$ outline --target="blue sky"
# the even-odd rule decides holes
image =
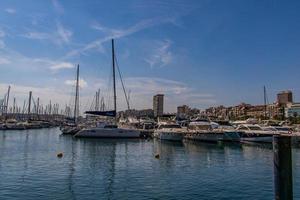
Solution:
[[[139,0],[117,1],[52,0],[38,1],[2,0],[0,4],[0,90],[3,97],[8,84],[12,85],[12,94],[20,104],[27,95],[28,91],[32,90],[35,97],[39,96],[45,104],[51,99],[63,105],[70,102],[76,63],[81,65],[81,101],[82,109],[88,107],[97,88],[100,87],[104,96],[108,86],[111,62],[110,38],[115,37],[117,58],[127,87],[130,92],[131,106],[139,109],[152,107],[152,97],[155,93],[162,92],[166,94],[166,111],[175,111],[177,105],[187,104],[193,107],[203,108],[214,105],[233,105],[243,102],[260,105],[263,101],[263,85],[267,87],[269,101],[274,102],[277,91],[291,89],[294,93],[295,100],[299,100],[300,82],[300,52],[300,1],[294,1],[256,0],[242,1],[238,0],[222,1],[205,0],[199,1],[157,0],[147,1]],[[118,97],[120,109],[125,108],[125,101],[121,93]]]

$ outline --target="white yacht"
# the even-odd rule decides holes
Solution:
[[[26,129],[25,125],[23,124],[25,123],[19,122],[16,120],[12,119],[8,119],[5,124],[7,130],[22,130]]]
[[[272,131],[282,135],[288,136],[292,136],[291,137],[292,144],[299,144],[300,142],[300,132],[298,131],[293,130],[293,128],[292,127],[284,126],[266,126],[268,127],[263,127],[264,130]]]
[[[223,122],[215,123],[217,122],[210,122],[209,120],[201,119],[203,120],[198,120],[190,122],[189,127],[188,125],[189,132],[186,137],[186,139],[194,140],[198,141],[209,142],[227,141],[234,142],[240,142],[241,134],[239,131],[235,130],[233,126],[231,126],[231,124]]]
[[[115,61],[114,44],[114,40],[112,40],[112,59],[113,81],[114,103],[114,110],[106,111],[87,111],[84,113],[88,114],[105,116],[114,118],[114,124],[110,125],[106,124],[99,125],[95,127],[85,128],[81,130],[77,133],[76,132],[75,137],[84,137],[103,138],[136,138],[140,137],[140,133],[139,131],[134,129],[120,128],[116,125],[117,120],[116,117],[117,112],[115,111],[117,110],[116,105],[117,101],[116,100],[116,93],[115,66]],[[128,98],[127,100],[126,98],[127,102],[128,104]]]
[[[139,138],[140,136],[140,132],[136,130],[130,129],[118,128],[118,126],[116,125],[104,125],[103,127],[99,127],[99,126],[91,128],[85,128],[81,130],[77,133],[76,132],[75,137],[82,137],[101,138]]]
[[[163,123],[158,126],[158,127],[154,132],[153,136],[156,138],[163,140],[180,141],[182,141],[184,137],[187,132],[187,129],[185,128],[183,128],[179,125],[175,123]]]
[[[256,124],[257,125],[249,124],[241,124],[235,129],[242,133],[241,138],[241,142],[253,142],[268,143],[272,143],[273,139],[273,135],[279,134],[278,132],[270,130],[264,130],[263,128]]]

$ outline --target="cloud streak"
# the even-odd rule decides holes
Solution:
[[[15,14],[16,12],[17,11],[13,8],[6,8],[5,11],[6,12],[10,14]]]
[[[172,42],[169,40],[165,40],[163,41],[157,42],[158,44],[156,48],[155,47],[151,55],[147,58],[145,60],[150,66],[151,68],[157,66],[162,67],[167,65],[171,63],[173,58],[172,51],[171,53],[170,49]]]
[[[24,37],[28,39],[37,40],[47,40],[57,45],[69,44],[71,41],[71,40],[73,33],[72,31],[66,28],[59,22],[56,23],[56,28],[55,32],[51,33],[34,31],[30,31],[25,34],[21,35]]]
[[[106,35],[105,36],[101,38],[95,40],[89,43],[82,47],[83,48],[73,50],[67,53],[65,57],[70,57],[78,55],[83,54],[88,51],[95,49],[103,49],[102,44],[112,39],[112,38],[116,39],[125,37],[141,31],[149,28],[155,26],[165,23],[169,23],[175,19],[172,18],[153,18],[149,19],[145,19],[127,28],[123,29],[115,29],[109,28],[99,24],[100,23],[92,23],[91,28],[102,32]]]
[[[0,28],[0,49],[4,48],[5,47],[5,43],[3,39],[6,35],[6,33],[2,30]]]
[[[52,0],[52,4],[54,8],[54,9],[57,13],[62,14],[64,13],[64,9],[62,5],[60,4],[58,0]]]
[[[1,58],[0,56],[0,65],[10,64],[12,62],[6,58],[1,57],[3,58]]]
[[[79,81],[79,86],[80,88],[84,88],[88,86],[88,84],[84,79],[80,78]],[[67,85],[72,86],[76,86],[76,80],[66,80],[64,83]]]
[[[52,71],[57,71],[63,69],[71,69],[75,67],[72,63],[66,62],[59,62],[57,63],[50,64],[52,65],[49,67]]]

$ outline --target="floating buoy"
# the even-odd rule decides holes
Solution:
[[[63,154],[64,153],[61,152],[57,153],[57,157],[60,158],[64,157],[63,156]]]
[[[155,156],[156,159],[159,159],[160,157],[159,153],[158,155],[157,153]]]

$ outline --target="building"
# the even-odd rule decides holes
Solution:
[[[293,95],[291,91],[287,90],[288,91],[283,91],[277,94],[277,101],[280,106],[285,106],[289,103],[293,103]]]
[[[162,94],[158,94],[154,96],[153,97],[153,105],[154,117],[158,117],[163,115],[164,101],[164,95]]]
[[[299,117],[300,115],[300,103],[288,103],[285,108],[285,116],[286,118],[293,117]]]
[[[188,115],[191,109],[190,110],[189,106],[185,105],[181,105],[183,106],[178,106],[177,109],[177,116],[179,117],[183,117]]]

